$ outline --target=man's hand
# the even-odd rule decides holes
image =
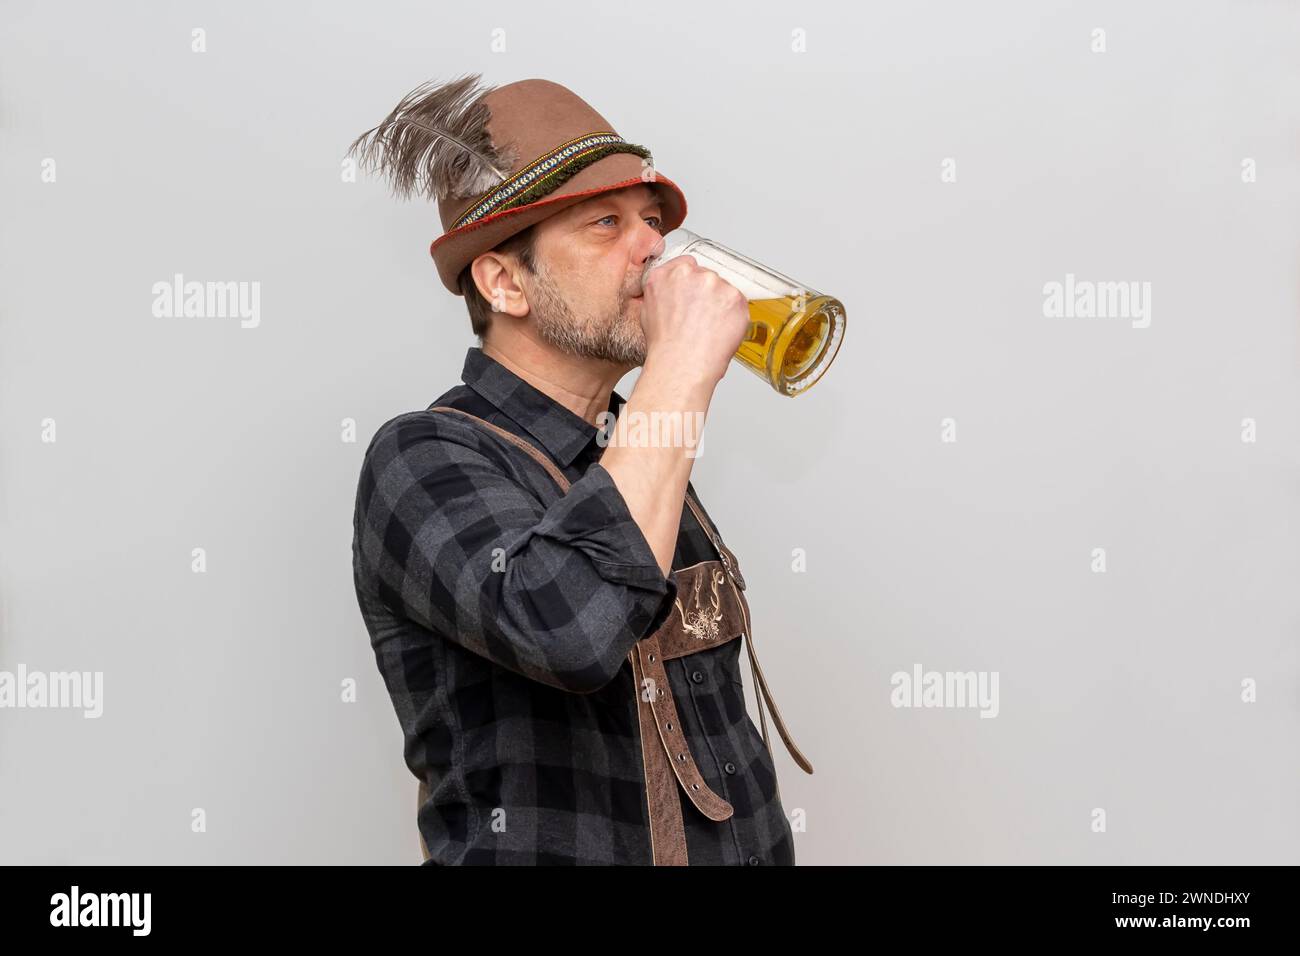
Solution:
[[[643,285],[643,304],[640,316],[647,347],[645,370],[675,368],[681,381],[695,380],[714,385],[723,377],[749,326],[748,301],[741,291],[714,272],[699,265],[692,255],[684,254],[649,272]]]

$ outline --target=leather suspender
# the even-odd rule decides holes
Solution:
[[[677,783],[700,812],[716,822],[730,818],[735,809],[707,785],[696,766],[675,708],[664,663],[666,659],[704,650],[733,639],[738,626],[746,640],[765,746],[771,758],[771,745],[763,712],[765,698],[780,735],[796,764],[810,775],[814,769],[794,743],[775,704],[754,652],[744,580],[735,557],[688,491],[686,502],[719,553],[720,562],[708,561],[674,572],[679,584],[692,584],[698,597],[703,580],[708,580],[716,597],[723,575],[731,582],[735,600],[717,598],[715,617],[723,627],[697,628],[688,623],[683,613],[680,626],[672,617],[652,635],[642,638],[629,653],[635,682],[653,860],[655,865],[687,865],[688,858]],[[455,413],[481,425],[522,450],[543,467],[563,492],[568,492],[570,481],[549,458],[526,440],[479,417],[449,406],[430,406],[430,412]],[[427,781],[421,781],[418,798],[421,808],[428,797]],[[420,845],[425,858],[430,857],[421,834]]]
[[[794,743],[782,718],[758,663],[753,646],[752,632],[749,621],[749,607],[744,594],[745,584],[734,555],[725,545],[717,531],[692,496],[688,493],[686,497],[687,503],[721,555],[724,570],[735,578],[744,616],[746,642],[751,668],[752,682],[756,689],[755,696],[759,711],[763,737],[771,757],[771,748],[763,712],[764,699],[772,712],[773,720],[788,751],[798,766],[810,775],[814,772],[811,764]],[[779,799],[779,783],[777,789]]]

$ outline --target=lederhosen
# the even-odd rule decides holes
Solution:
[[[721,560],[709,560],[672,572],[679,590],[675,610],[653,634],[638,641],[629,656],[638,693],[638,717],[645,774],[647,807],[654,865],[688,865],[688,856],[681,806],[676,790],[678,784],[697,809],[712,821],[723,822],[734,813],[732,805],[708,787],[696,766],[677,715],[664,662],[722,645],[743,635],[748,653],[764,742],[771,758],[771,746],[763,710],[765,700],[784,744],[797,765],[810,775],[814,768],[794,744],[770,692],[753,649],[744,580],[735,557],[689,492],[685,500],[717,551]],[[543,467],[565,493],[571,483],[550,459],[523,438],[462,410],[447,406],[431,406],[428,411],[456,413],[481,425],[527,453]],[[427,781],[420,781],[417,807],[422,807],[428,796]],[[425,860],[430,857],[421,834],[420,844]]]

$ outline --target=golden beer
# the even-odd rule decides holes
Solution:
[[[739,289],[748,299],[751,326],[733,358],[784,396],[801,395],[822,376],[838,352],[846,325],[845,308],[837,298],[816,292],[728,248],[681,228],[666,234],[664,251],[652,265],[651,269],[679,255],[690,254],[699,265],[714,271]]]
[[[783,394],[794,396],[806,391],[826,371],[838,350],[843,328],[844,308],[838,300],[825,295],[801,298],[792,296],[749,300],[750,328],[736,353],[736,359]]]

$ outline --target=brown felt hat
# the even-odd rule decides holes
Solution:
[[[678,186],[655,170],[648,148],[625,141],[601,115],[565,86],[543,79],[528,79],[495,88],[481,97],[491,116],[486,126],[496,156],[510,158],[499,182],[471,198],[440,198],[438,205],[444,234],[429,247],[443,284],[459,296],[457,277],[476,258],[532,224],[597,194],[643,183],[654,187],[662,204],[662,228],[665,233],[683,224],[687,210],[686,199]]]

